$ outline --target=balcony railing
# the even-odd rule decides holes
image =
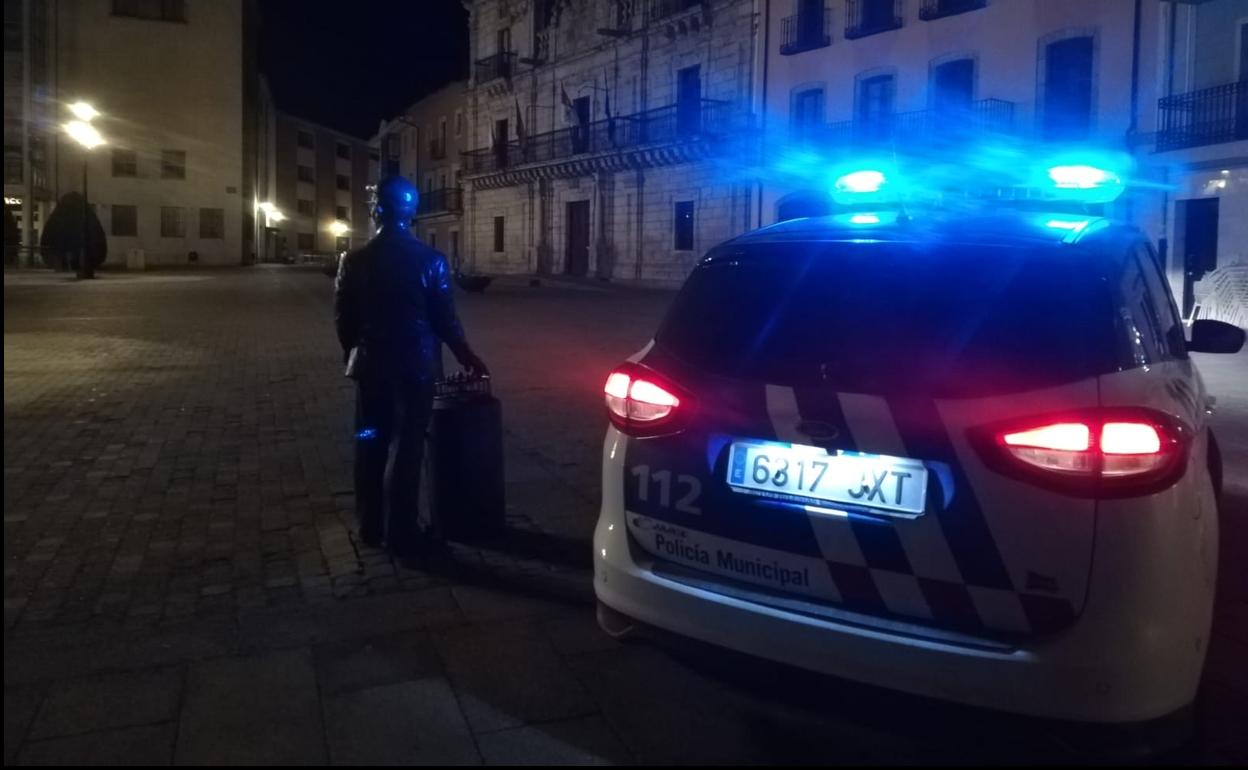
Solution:
[[[513,52],[500,52],[476,61],[476,80],[479,84],[500,78],[510,79],[515,70],[517,54]]]
[[[855,39],[902,27],[903,22],[899,6],[901,0],[847,0],[847,24],[844,35],[848,39]]]
[[[701,6],[705,0],[648,0],[648,18],[653,22],[695,7]]]
[[[685,104],[679,103],[635,114],[596,121],[584,126],[574,126],[533,136],[523,141],[512,141],[464,153],[465,174],[492,173],[523,164],[552,162],[579,155],[613,151],[661,143],[674,143],[712,138],[738,133],[748,126],[748,116],[731,101],[702,100]]]
[[[445,159],[447,153],[445,141],[435,140],[430,140],[428,147],[429,158],[435,160]]]
[[[782,19],[782,40],[780,51],[781,55],[790,55],[830,45],[831,41],[831,14],[824,8],[818,13],[799,13]]]
[[[832,145],[843,144],[867,145],[901,141],[927,144],[944,139],[956,141],[989,133],[1008,133],[1013,130],[1014,116],[1014,102],[995,99],[984,99],[973,103],[967,108],[940,108],[888,114],[868,120],[856,120],[837,122],[818,126],[808,125],[794,125],[794,135],[798,140]]]
[[[1248,139],[1248,79],[1159,99],[1159,113],[1157,151],[1165,151]]]
[[[462,190],[458,188],[444,188],[425,192],[419,199],[417,214],[419,216],[430,215],[440,213],[457,213],[463,211],[463,203]]]
[[[928,21],[984,8],[987,4],[987,0],[923,0],[919,13],[919,19]]]

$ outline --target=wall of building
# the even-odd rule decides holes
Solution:
[[[252,205],[246,198],[243,137],[246,130],[243,97],[245,36],[242,0],[186,3],[185,21],[162,21],[114,16],[110,0],[86,0],[59,4],[58,57],[61,96],[65,101],[88,100],[103,114],[96,122],[109,145],[88,153],[89,196],[109,237],[108,264],[123,265],[129,249],[142,249],[148,265],[186,265],[193,251],[201,265],[233,265],[244,261],[244,208]],[[81,189],[82,152],[62,141],[58,172],[60,193]],[[112,235],[112,213],[117,204],[137,207],[137,236]],[[161,178],[161,156],[166,149],[186,152],[185,179]],[[161,233],[161,207],[182,208],[185,236],[164,238]],[[201,210],[221,209],[224,219],[223,238],[200,238]],[[138,158],[135,177],[113,176],[112,149],[134,150]]]
[[[367,186],[370,182],[373,149],[367,140],[342,133],[278,110],[276,117],[274,153],[275,157],[275,204],[282,217],[276,224],[276,259],[296,258],[301,254],[319,254],[336,253],[339,249],[339,236],[330,229],[339,220],[350,228],[344,245],[349,249],[362,245],[370,235]],[[312,181],[299,180],[298,173],[300,165],[312,169]],[[298,141],[301,132],[310,137],[312,147],[301,147]],[[347,178],[347,190],[338,189],[337,178],[341,175]],[[310,202],[312,208],[306,213],[300,209],[300,201]],[[348,157],[338,157],[338,146],[346,146]],[[301,246],[301,234],[306,239]]]
[[[589,121],[605,121],[608,109],[624,131],[630,116],[675,105],[680,69],[699,66],[702,99],[723,101],[748,111],[753,85],[754,4],[748,0],[706,0],[645,25],[647,3],[535,3],[518,16],[504,12],[495,0],[480,0],[470,9],[473,62],[496,54],[499,29],[508,28],[517,60],[513,77],[488,79],[476,67],[470,96],[472,149],[488,149],[496,141],[516,142],[533,137],[573,126],[563,99],[589,98]],[[618,280],[639,280],[668,284],[680,283],[705,249],[748,228],[744,200],[752,193],[722,157],[648,154],[635,171],[622,171],[587,163],[582,172],[562,170],[552,178],[519,180],[496,189],[468,178],[467,256],[474,269],[486,272],[561,272],[566,268],[567,204],[582,199],[590,203],[590,275]],[[695,249],[677,252],[672,239],[673,201],[694,201]],[[505,216],[505,249],[494,251],[494,216]],[[554,6],[548,27],[535,20],[535,14]],[[508,137],[497,137],[494,128],[497,120],[508,120]],[[631,34],[601,34],[624,26]]]

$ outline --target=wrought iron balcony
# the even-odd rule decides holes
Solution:
[[[833,145],[841,144],[866,145],[903,141],[927,145],[945,140],[955,142],[990,133],[1009,133],[1014,129],[1014,102],[996,99],[984,99],[972,103],[966,108],[939,108],[887,114],[868,120],[850,120],[821,125],[797,125],[792,128],[796,140]]]
[[[848,39],[855,39],[902,27],[903,21],[899,7],[901,0],[847,0],[847,24],[844,35]]]
[[[648,7],[648,18],[653,22],[702,5],[705,0],[649,0]]]
[[[831,45],[831,14],[826,8],[817,13],[799,13],[782,19],[782,40],[780,51],[781,55],[790,55]]]
[[[739,132],[748,127],[749,117],[734,102],[704,99],[698,102],[670,105],[636,114],[595,121],[584,126],[573,126],[529,137],[522,141],[517,140],[463,153],[465,173],[472,175],[492,173],[527,164],[554,162],[582,155],[616,151],[656,144],[688,142],[716,138]]]
[[[476,61],[476,82],[483,83],[500,78],[510,79],[515,70],[517,53],[504,51],[489,56]]]
[[[417,216],[424,216],[441,213],[457,213],[463,211],[463,203],[462,190],[458,188],[444,188],[425,192],[421,195],[418,205]]]
[[[1157,151],[1165,151],[1248,139],[1248,79],[1159,99]]]
[[[987,4],[987,0],[923,0],[919,13],[919,19],[928,21],[984,8]]]

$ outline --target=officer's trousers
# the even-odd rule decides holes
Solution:
[[[425,534],[420,522],[419,503],[421,476],[427,432],[433,404],[433,384],[429,381],[410,381],[381,377],[367,377],[357,380],[355,475],[355,494],[359,533],[362,539],[373,541],[385,540],[387,547],[397,555],[414,554],[425,543]]]

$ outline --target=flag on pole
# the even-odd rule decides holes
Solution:
[[[515,106],[516,120],[516,131],[519,142],[522,148],[526,146],[527,142],[527,136],[520,106],[518,101],[518,97],[513,97]]]
[[[615,119],[611,109],[608,73],[604,69],[605,112],[608,124],[607,125],[608,138],[612,146],[616,145]]]
[[[565,125],[571,125],[577,120],[575,110],[571,101],[566,92],[566,90],[561,81],[560,89],[561,100],[565,111]]]

